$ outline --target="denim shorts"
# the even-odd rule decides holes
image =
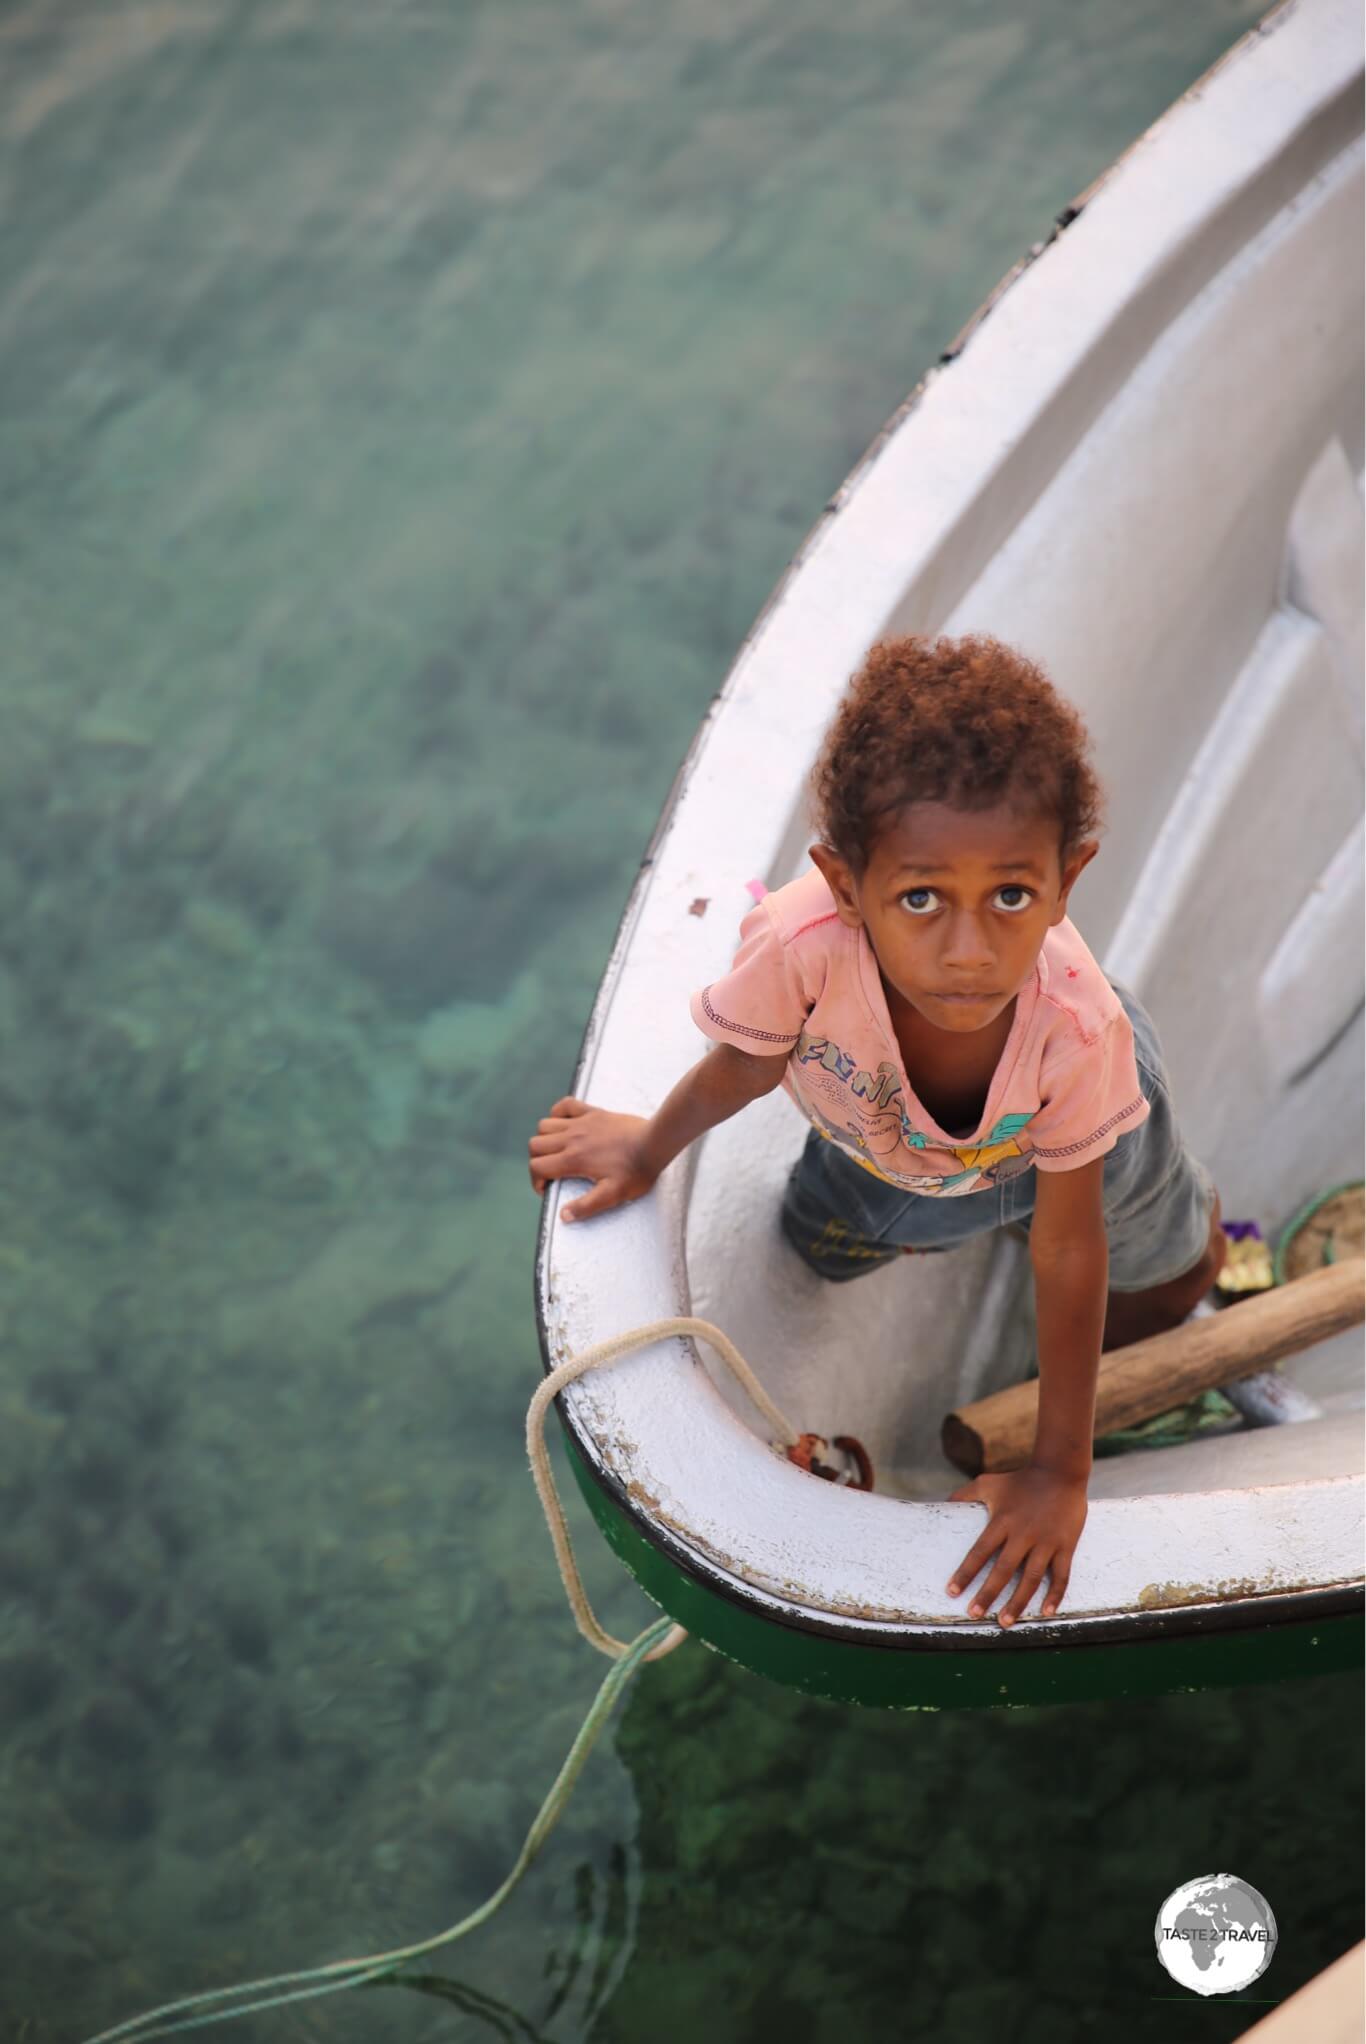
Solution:
[[[804,1261],[826,1279],[844,1282],[909,1254],[949,1249],[977,1235],[1011,1225],[1028,1234],[1036,1198],[1036,1167],[980,1191],[953,1197],[915,1194],[877,1178],[813,1128],[789,1179],[781,1213],[782,1230]],[[1215,1188],[1208,1172],[1186,1147],[1177,1124],[1156,1029],[1145,1009],[1124,986],[1110,981],[1132,1024],[1140,1087],[1151,1111],[1141,1126],[1121,1135],[1105,1158],[1102,1196],[1109,1250],[1109,1289],[1138,1292],[1182,1275],[1198,1261],[1207,1245]]]

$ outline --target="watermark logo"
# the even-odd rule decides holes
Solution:
[[[1205,1997],[1238,1992],[1257,1980],[1271,1962],[1277,1943],[1275,1916],[1265,1898],[1249,1883],[1227,1872],[1198,1877],[1181,1885],[1166,1898],[1159,1911],[1155,1929],[1156,1956],[1171,1977],[1182,1986]]]

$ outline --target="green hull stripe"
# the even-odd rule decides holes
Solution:
[[[1007,1707],[1203,1689],[1358,1668],[1363,1656],[1363,1617],[1350,1615],[1105,1645],[965,1651],[884,1648],[836,1639],[790,1627],[718,1593],[686,1573],[642,1534],[591,1474],[567,1431],[569,1459],[589,1508],[609,1545],[651,1598],[689,1633],[729,1659],[775,1681],[833,1700],[900,1709]]]

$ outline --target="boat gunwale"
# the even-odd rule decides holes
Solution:
[[[1051,1619],[1027,1617],[1017,1627],[1003,1628],[996,1618],[874,1619],[784,1600],[775,1592],[721,1567],[712,1557],[643,1509],[629,1486],[601,1459],[594,1442],[579,1431],[560,1393],[554,1403],[579,1468],[657,1551],[699,1586],[789,1629],[836,1641],[891,1650],[1020,1652],[1143,1640],[1366,1614],[1366,1581],[1361,1577],[1243,1592],[1222,1598],[1196,1597],[1108,1611],[1065,1612]],[[1359,1486],[1359,1477],[1338,1475],[1267,1488],[1303,1489],[1330,1485]],[[541,1344],[547,1372],[555,1365],[543,1334]]]

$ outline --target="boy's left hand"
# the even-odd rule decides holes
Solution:
[[[1052,1616],[1066,1592],[1072,1558],[1087,1516],[1087,1479],[1029,1465],[1019,1470],[979,1476],[951,1493],[951,1501],[981,1502],[988,1507],[988,1524],[947,1586],[948,1594],[956,1597],[994,1553],[1000,1556],[970,1607],[970,1616],[983,1616],[1022,1563],[1021,1581],[999,1615],[1002,1626],[1015,1623],[1047,1571],[1051,1581],[1042,1615]]]

